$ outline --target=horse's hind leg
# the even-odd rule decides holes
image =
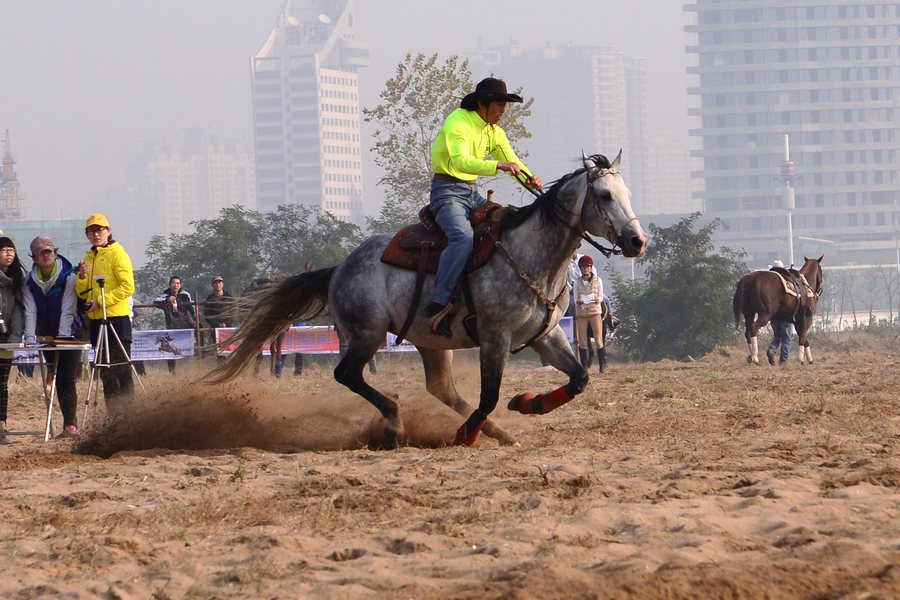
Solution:
[[[432,349],[417,347],[422,359],[426,378],[426,387],[429,393],[463,417],[468,417],[474,410],[457,392],[451,375],[452,351]],[[502,445],[512,445],[516,443],[515,439],[493,420],[488,419],[485,423],[482,430],[485,434],[495,439]]]
[[[387,445],[392,448],[397,448],[404,429],[399,413],[399,404],[394,400],[389,398],[366,383],[363,377],[364,369],[384,341],[384,335],[377,336],[368,335],[352,337],[348,342],[346,353],[334,370],[334,376],[336,380],[364,398],[377,408],[382,415],[387,421],[384,432]]]

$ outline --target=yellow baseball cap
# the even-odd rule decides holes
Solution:
[[[108,220],[105,215],[99,213],[95,213],[88,217],[85,224],[85,228],[97,225],[104,227],[109,228],[109,224]]]

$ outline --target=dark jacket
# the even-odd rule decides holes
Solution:
[[[167,288],[162,295],[156,298],[152,304],[164,312],[166,328],[171,329],[194,329],[195,314],[190,294],[182,288],[176,296],[176,301],[177,309],[174,311],[172,303],[168,302],[168,298],[173,295],[171,288]]]
[[[223,291],[223,295],[217,296],[214,291],[205,298],[204,317],[208,327],[214,328],[219,327],[233,327],[237,324],[236,319],[226,314],[231,307],[230,304],[234,299],[227,291]]]

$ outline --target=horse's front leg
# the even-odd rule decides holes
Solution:
[[[533,344],[534,348],[555,367],[569,375],[569,381],[566,385],[544,394],[535,395],[531,393],[524,393],[516,396],[508,403],[508,409],[525,414],[545,414],[563,405],[571,400],[585,389],[589,381],[588,371],[580,364],[575,356],[561,327],[557,325],[551,332]]]
[[[425,369],[426,387],[429,392],[463,417],[469,416],[472,412],[472,406],[460,396],[457,391],[451,375],[451,369],[453,353],[449,350],[439,349],[433,349],[417,346],[420,355]],[[498,424],[491,419],[487,419],[482,430],[484,434],[495,439],[502,445],[512,445],[516,443],[515,439]]]
[[[808,338],[808,330],[804,329],[801,333],[798,328],[798,338],[799,356],[800,364],[804,366],[804,358],[811,365],[813,361]]]
[[[479,405],[457,431],[453,444],[455,446],[470,446],[474,444],[480,431],[485,424],[488,416],[495,409],[499,396],[499,392],[503,374],[509,354],[510,342],[509,334],[501,335],[489,335],[485,333],[479,333],[482,340],[480,351],[481,388]]]

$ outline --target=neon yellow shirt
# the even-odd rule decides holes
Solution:
[[[513,150],[503,129],[497,125],[491,125],[484,121],[476,111],[458,108],[447,116],[437,137],[432,145],[431,158],[434,173],[444,174],[468,181],[473,181],[479,176],[493,176],[497,174],[498,161],[517,162],[524,170],[525,166],[518,158]]]

